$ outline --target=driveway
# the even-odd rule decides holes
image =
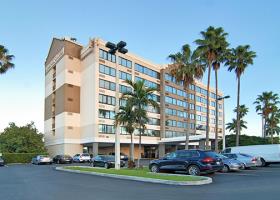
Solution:
[[[38,166],[28,164],[24,165],[13,165],[0,168],[0,199],[7,200],[54,200],[58,199],[77,200],[89,199],[104,200],[116,200],[120,199],[125,200],[131,200],[129,199],[140,200],[152,199],[159,200],[180,200],[184,199],[197,200],[214,200],[224,199],[228,200],[235,199],[248,199],[261,200],[265,199],[274,200],[279,200],[280,170],[280,166],[275,165],[265,168],[259,168],[255,170],[248,170],[238,173],[221,174],[219,173],[213,175],[213,184],[201,186],[175,186],[147,183],[125,180],[112,179],[104,177],[83,175],[57,171],[54,169],[56,165],[42,165]]]

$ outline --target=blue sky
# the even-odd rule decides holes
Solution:
[[[0,43],[8,47],[11,53],[15,55],[15,69],[0,77],[0,131],[13,121],[21,125],[34,120],[39,130],[43,131],[44,95],[44,63],[52,38],[57,37],[69,36],[77,38],[80,43],[87,45],[89,38],[100,37],[106,40],[115,42],[121,40],[125,40],[130,51],[156,63],[167,63],[167,55],[178,51],[183,44],[188,43],[195,49],[193,41],[199,37],[199,32],[205,29],[210,25],[223,27],[229,34],[228,40],[233,48],[241,44],[250,44],[253,50],[257,52],[257,57],[254,65],[249,67],[241,81],[241,103],[247,105],[250,111],[246,118],[248,122],[248,129],[242,132],[251,135],[261,135],[261,119],[255,112],[253,103],[257,95],[264,91],[272,91],[280,93],[279,82],[280,69],[279,64],[280,52],[278,48],[280,44],[279,36],[280,32],[280,2],[276,0],[265,1],[241,0],[191,0],[187,1],[181,0],[164,1],[160,0],[144,0],[138,1],[134,0],[80,1],[22,1],[11,0],[1,2],[0,23]],[[219,73],[219,87],[226,94],[232,97],[226,101],[226,123],[234,116],[232,111],[236,104],[236,80],[234,74],[227,72],[226,68],[222,68]]]

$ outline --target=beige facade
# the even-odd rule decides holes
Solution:
[[[123,92],[130,89],[124,80],[129,79],[133,81],[144,79],[147,86],[158,87],[161,91],[156,93],[154,97],[158,102],[160,106],[159,110],[148,107],[148,115],[151,121],[146,125],[147,129],[142,138],[143,148],[142,156],[157,156],[159,143],[179,147],[185,141],[181,138],[186,134],[188,123],[191,135],[205,137],[205,132],[203,128],[205,125],[205,98],[204,91],[206,87],[201,82],[197,81],[189,90],[185,90],[180,84],[176,84],[168,74],[168,67],[155,64],[130,53],[122,54],[118,52],[114,55],[108,53],[109,49],[105,47],[106,42],[99,39],[92,39],[87,46],[83,46],[68,38],[62,39],[53,39],[45,64],[45,143],[51,155],[62,153],[73,155],[85,151],[89,151],[93,153],[113,151],[114,137],[114,116],[118,111],[120,104],[124,103],[120,99]],[[122,126],[120,129],[121,136],[120,140],[122,153],[127,153],[131,137],[127,134]],[[192,145],[198,145],[198,137],[190,138]],[[210,121],[210,132],[214,133],[215,124]],[[220,120],[222,120],[223,109],[219,106]],[[138,144],[137,130],[134,137],[135,144]],[[187,98],[187,94],[192,94],[193,98]],[[173,109],[177,111],[171,114],[168,112]],[[186,107],[190,105],[193,106],[190,110]],[[213,94],[210,100],[215,101]],[[222,131],[222,121],[219,130]],[[215,115],[210,118],[215,120]],[[216,107],[210,107],[212,111]],[[170,87],[175,90],[170,91]],[[197,107],[201,108],[199,111]]]

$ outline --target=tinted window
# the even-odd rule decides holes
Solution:
[[[181,152],[178,152],[178,157],[181,158],[191,158],[191,154],[192,155],[190,151],[185,151]]]
[[[217,157],[218,156],[217,153],[216,153],[212,151],[207,151],[205,152],[206,156],[213,157]]]
[[[174,152],[172,153],[170,153],[166,155],[167,160],[168,159],[172,159],[176,158],[176,153]]]

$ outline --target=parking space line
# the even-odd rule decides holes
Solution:
[[[251,174],[243,174],[229,173],[219,173],[219,175],[224,175],[237,176],[255,176],[256,177],[261,175]]]

